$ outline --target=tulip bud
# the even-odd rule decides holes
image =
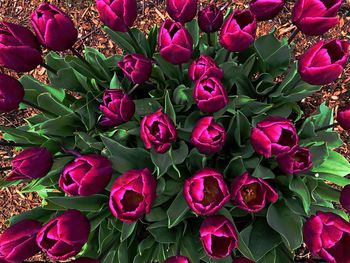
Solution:
[[[0,236],[0,263],[2,259],[5,263],[8,262],[12,263],[21,262],[33,256],[40,251],[40,250],[36,242],[36,236],[41,227],[41,223],[33,220],[25,219],[13,225],[3,232]]]
[[[241,52],[247,49],[254,42],[256,34],[256,30],[257,26],[255,15],[249,10],[237,10],[227,18],[221,30],[220,35],[220,44],[226,49],[231,52]]]
[[[226,132],[224,128],[219,124],[215,122],[213,117],[202,117],[197,123],[193,129],[191,137],[191,142],[201,153],[208,154],[212,154],[220,151],[224,145],[226,141]]]
[[[342,190],[341,192],[340,199],[340,203],[343,208],[344,209],[348,211],[349,213],[350,211],[350,185],[346,185]]]
[[[215,4],[211,4],[199,11],[198,16],[198,24],[200,28],[203,32],[210,33],[215,32],[219,30],[223,23],[223,13]]]
[[[178,22],[174,22],[167,18],[163,23],[160,29],[158,39],[158,43],[160,51],[160,55],[167,61],[173,64],[179,64],[186,63],[191,58],[193,50],[193,41],[191,36],[186,28],[182,24]]]
[[[201,225],[200,230],[200,239],[202,243],[204,250],[209,257],[217,259],[226,257],[230,255],[233,249],[235,249],[238,245],[238,238],[237,233],[232,223],[225,217],[221,215],[211,216],[206,218]]]
[[[82,258],[79,258],[73,261],[70,262],[72,263],[100,263],[100,261],[96,259],[93,259],[85,257],[80,257]]]
[[[112,167],[112,163],[105,157],[101,155],[95,154],[91,154],[89,155],[84,155],[77,158],[72,162],[66,165],[60,177],[59,181],[59,185],[62,190],[66,193],[73,196],[79,195],[82,196],[87,196],[99,193],[99,192],[103,191],[108,184],[111,178],[113,172]]]
[[[346,107],[339,111],[338,110],[337,117],[337,121],[340,126],[345,130],[350,131],[350,105],[347,105]]]
[[[0,112],[9,112],[13,110],[17,109],[25,94],[24,89],[21,83],[15,79],[5,74],[0,73]]]
[[[209,56],[201,55],[198,59],[193,61],[189,68],[189,78],[194,82],[198,80],[204,76],[215,77],[219,79],[222,79],[224,75],[224,71],[219,67],[217,65],[214,60],[210,57]]]
[[[125,32],[129,29],[127,28],[132,26],[137,17],[137,0],[96,0],[97,8],[101,21],[107,26],[113,30],[119,32]]]
[[[295,127],[292,122],[287,119],[280,117],[268,117],[258,123],[255,128],[252,129],[251,134],[251,142],[253,147],[256,152],[266,157],[266,158],[270,158],[272,155],[276,155],[288,152],[289,151],[298,144],[298,138],[297,133]]]
[[[208,113],[212,113],[216,112],[225,107],[228,103],[228,96],[226,91],[223,85],[219,79],[215,77],[204,76],[196,82],[194,89],[193,97],[196,102],[199,109],[203,112]]]
[[[170,148],[172,143],[176,140],[177,136],[176,128],[174,123],[167,114],[163,113],[161,109],[151,114],[144,117],[141,122],[141,127],[140,136],[144,143],[146,149],[151,149],[152,146],[154,146],[156,153],[163,153],[167,152]]]
[[[0,25],[0,65],[20,72],[25,72],[30,71],[34,69],[43,62],[41,50],[37,41],[33,33],[28,29],[22,26],[14,24],[7,22],[2,22]]]
[[[23,151],[13,158],[12,163],[12,170],[6,179],[6,180],[10,181],[21,180],[29,180],[44,177],[50,170],[52,166],[53,162],[53,157],[50,151],[43,147],[31,147],[33,148],[28,148]]]
[[[283,173],[290,174],[297,174],[305,172],[311,169],[312,167],[311,153],[309,149],[305,148],[295,147],[290,151],[286,153],[278,155],[276,158],[277,161],[280,169]]]
[[[255,15],[257,20],[260,21],[270,20],[271,19],[278,15],[283,8],[284,4],[284,0],[252,0],[250,3],[250,8],[251,12]]]
[[[125,55],[124,59],[122,61],[118,62],[118,66],[120,67],[127,78],[135,84],[141,84],[145,82],[150,78],[152,71],[152,61],[143,55],[141,54],[127,54],[129,55]]]
[[[167,0],[166,3],[166,9],[170,17],[177,22],[184,23],[191,21],[196,15],[197,11],[197,0]]]
[[[277,201],[278,195],[276,191],[264,180],[260,178],[256,178],[251,176],[246,172],[242,175],[234,178],[231,185],[231,197],[235,206],[243,210],[251,213],[255,213],[261,211],[265,207],[267,202],[273,203]]]
[[[64,260],[76,255],[79,253],[85,243],[87,242],[90,230],[90,224],[86,216],[77,210],[67,210],[58,216],[49,221],[47,224],[42,227],[37,236],[36,239],[39,246],[49,257],[55,260]]]
[[[150,212],[153,203],[156,197],[156,191],[157,183],[148,168],[138,170],[130,170],[124,173],[116,179],[111,191],[109,205],[111,211],[114,216],[120,220],[126,222],[134,222]]]
[[[325,41],[320,41],[315,45],[309,49],[300,57],[299,62],[299,72],[301,77],[304,81],[314,85],[323,85],[328,84],[336,80],[340,76],[343,71],[346,62],[348,57],[348,50],[349,46],[348,42],[336,39],[327,42]]]
[[[337,14],[342,3],[342,0],[334,0],[326,2],[321,0],[297,0],[294,6],[292,13],[292,22],[297,26],[299,30],[308,35],[321,35],[327,32],[331,28],[338,24],[338,19]]]
[[[105,126],[117,126],[121,124],[129,121],[133,116],[135,112],[135,104],[131,98],[121,89],[110,89],[104,91],[103,98],[103,104],[100,105],[100,109],[104,114],[102,118],[99,123],[100,125]]]
[[[191,263],[187,257],[181,256],[174,256],[172,257],[171,257],[164,261],[164,263]]]
[[[63,51],[72,48],[78,37],[78,32],[69,16],[61,10],[55,6],[47,3],[42,3],[36,11],[32,13],[31,18],[31,22],[38,39],[41,44],[47,48],[56,51]]]
[[[235,258],[232,263],[255,263],[255,262],[248,259],[244,257],[237,257],[239,258]]]

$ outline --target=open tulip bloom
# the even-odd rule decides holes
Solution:
[[[336,126],[344,132],[350,132],[350,103],[340,106],[336,114],[323,103],[313,114],[305,116],[299,102],[338,79],[346,67],[349,45],[345,39],[324,39],[309,47],[295,60],[293,38],[296,34],[321,35],[337,24],[341,0],[297,0],[290,21],[296,29],[289,39],[275,36],[274,31],[261,37],[260,21],[274,19],[284,8],[284,0],[251,0],[248,9],[233,10],[209,1],[202,6],[195,0],[165,0],[168,15],[162,23],[149,29],[147,34],[134,27],[138,12],[137,0],[96,0],[96,7],[104,30],[123,52],[107,57],[96,49],[86,46],[80,55],[73,47],[77,39],[77,30],[69,14],[48,3],[40,4],[30,17],[32,28],[4,21],[0,25],[0,66],[20,72],[31,71],[41,64],[47,68],[47,82],[43,83],[29,75],[24,75],[18,80],[0,73],[0,113],[13,112],[28,105],[37,109],[37,115],[26,118],[21,127],[0,126],[1,135],[0,146],[14,147],[14,156],[1,171],[8,171],[0,182],[0,188],[21,184],[22,193],[36,192],[42,199],[41,206],[8,219],[9,226],[0,236],[0,263],[21,263],[41,251],[51,260],[78,263],[211,263],[294,262],[296,254],[306,250],[304,257],[313,257],[333,263],[350,263],[350,225],[348,216],[343,210],[350,211],[350,163],[337,149],[344,143],[332,128]]]

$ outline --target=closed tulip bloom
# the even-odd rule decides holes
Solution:
[[[127,54],[129,55],[125,55],[124,59],[122,61],[118,62],[118,66],[120,67],[127,78],[135,84],[141,84],[145,82],[150,78],[152,71],[152,61],[143,55],[141,54]]]
[[[0,73],[0,112],[9,112],[13,110],[17,109],[25,94],[24,89],[21,83],[15,79],[5,74]]]
[[[61,10],[55,6],[47,3],[42,3],[39,8],[34,11],[31,16],[31,22],[40,43],[47,48],[56,51],[63,51],[69,49],[73,46],[76,41],[78,36],[78,32],[69,16]]]
[[[311,157],[311,152],[308,148],[300,147],[295,147],[290,151],[286,153],[278,155],[276,158],[277,161],[280,169],[283,173],[290,174],[299,174],[307,171],[311,169],[313,164],[312,161]]]
[[[338,24],[338,19],[337,14],[342,3],[342,0],[332,0],[328,1],[316,0],[297,0],[294,6],[292,13],[292,22],[297,26],[299,30],[308,35],[321,35],[327,32],[331,28]]]
[[[251,12],[255,15],[257,20],[260,21],[269,20],[273,18],[278,15],[283,8],[284,4],[284,0],[252,0],[250,3],[250,8]]]
[[[237,10],[227,18],[221,30],[220,35],[220,44],[226,49],[231,52],[241,52],[245,50],[250,47],[250,45],[254,42],[256,34],[256,30],[257,26],[255,15],[249,10]]]
[[[224,180],[223,175],[216,170],[211,168],[203,168],[197,172],[191,177],[186,180],[184,186],[184,196],[188,205],[196,214],[201,215],[211,215],[215,213],[224,206],[224,204],[228,202],[230,198],[229,190]]]
[[[160,51],[160,55],[167,61],[173,64],[180,64],[185,63],[189,61],[192,55],[193,49],[193,41],[191,36],[186,28],[179,22],[174,22],[170,19],[166,19],[163,23],[160,29],[158,39],[158,43]]]
[[[215,77],[204,76],[196,82],[194,89],[193,96],[196,102],[199,109],[203,112],[208,113],[212,113],[216,112],[225,107],[228,103],[228,96],[226,91],[223,85],[219,79]]]
[[[181,256],[174,256],[172,257],[171,257],[164,261],[164,263],[191,263],[187,257]]]
[[[120,220],[126,222],[134,222],[143,217],[144,215],[149,213],[156,197],[156,191],[157,183],[148,168],[137,170],[130,170],[124,173],[116,179],[111,191],[109,205],[111,211],[114,216]]]
[[[25,219],[13,225],[3,232],[0,236],[0,263],[2,259],[3,262],[16,263],[24,261],[24,260],[33,256],[40,251],[40,250],[36,242],[36,236],[41,228],[41,223],[33,220]]]
[[[80,252],[84,244],[87,242],[90,231],[90,225],[89,221],[86,216],[77,210],[67,210],[58,216],[50,220],[47,224],[42,227],[37,236],[36,239],[39,246],[49,257],[55,260],[64,260],[76,255]]]
[[[75,260],[71,261],[71,263],[100,263],[100,261],[96,259],[93,259],[85,257],[80,257],[82,258],[79,258]]]
[[[238,244],[238,238],[237,233],[232,223],[225,217],[221,215],[211,216],[206,218],[201,225],[200,230],[200,239],[205,252],[209,257],[213,258],[218,259],[226,257],[230,255],[233,249],[237,248]]]
[[[37,41],[33,33],[28,29],[22,26],[7,22],[2,22],[0,25],[0,65],[14,70],[20,72],[25,72],[30,71],[34,69],[43,62],[41,50]]]
[[[303,228],[304,236],[304,241],[307,247],[314,256],[318,256],[330,263],[343,263],[350,262],[350,253],[347,252],[350,244],[350,223],[346,221],[341,217],[333,213],[317,211],[316,215],[311,216],[305,223]]]
[[[337,121],[340,126],[345,130],[350,131],[350,105],[347,105],[347,106],[339,111],[338,110],[337,117]]]
[[[302,80],[311,84],[316,85],[323,85],[328,84],[336,80],[342,73],[348,57],[349,42],[335,39],[330,41],[321,41],[309,49],[300,57],[299,62],[299,72],[301,76]]]
[[[101,155],[95,154],[91,154],[89,155],[85,155],[78,157],[73,161],[65,166],[64,170],[60,176],[59,183],[60,188],[66,193],[73,196],[79,195],[82,196],[87,196],[99,193],[105,189],[109,182],[113,173],[112,164],[107,158]]]
[[[253,177],[246,172],[242,175],[234,178],[231,185],[231,197],[235,206],[243,210],[248,212],[255,213],[261,211],[266,205],[269,202],[273,203],[277,201],[278,197],[277,193],[264,179],[258,178]]]
[[[213,117],[203,117],[198,121],[193,129],[191,137],[191,142],[201,153],[208,154],[212,154],[220,151],[224,145],[226,141],[226,132],[223,126],[215,122]]]
[[[109,89],[104,91],[103,98],[103,102],[99,107],[103,114],[103,116],[99,123],[102,126],[117,126],[124,123],[128,122],[133,116],[135,112],[135,104],[131,98],[126,94],[124,90],[120,89]]]
[[[253,147],[256,152],[266,157],[266,158],[270,158],[272,155],[276,155],[288,152],[289,151],[298,144],[298,138],[297,133],[295,127],[292,122],[287,119],[280,117],[271,116],[266,118],[258,123],[255,128],[252,129],[251,134],[251,142]]]
[[[137,0],[96,0],[97,9],[100,16],[101,21],[107,26],[113,30],[119,32],[125,32],[129,29],[127,28],[132,26],[137,17]]]
[[[197,10],[197,0],[167,0],[166,3],[166,9],[170,17],[174,20],[178,22],[185,23],[190,21],[196,16]]]
[[[255,262],[248,259],[244,257],[237,257],[239,258],[235,258],[232,263],[255,263]]]
[[[144,117],[141,122],[141,126],[140,135],[146,149],[151,149],[153,145],[156,152],[161,154],[166,152],[170,149],[171,145],[177,138],[177,133],[176,128],[174,123],[167,114],[163,113],[161,109],[151,114]]]
[[[198,12],[198,24],[200,28],[203,32],[210,33],[218,31],[221,27],[223,23],[223,17],[224,19],[223,12],[214,4],[209,4],[208,6]]]
[[[37,178],[41,178],[45,176],[50,170],[52,166],[53,162],[53,157],[50,151],[43,147],[31,147],[33,148],[28,148],[24,150],[14,157],[12,161],[12,170],[9,174],[6,180],[10,181],[19,180],[29,180]]]
[[[194,60],[190,66],[189,69],[188,74],[189,72],[189,78],[194,82],[200,79],[201,77],[206,76],[215,77],[219,79],[222,79],[224,75],[224,72],[216,63],[211,57],[205,55],[201,55],[198,59]]]
[[[348,211],[349,213],[350,211],[350,185],[347,185],[342,189],[340,197],[340,203],[344,209]]]

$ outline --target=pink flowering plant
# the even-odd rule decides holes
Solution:
[[[0,112],[7,112],[26,107],[35,107],[40,113],[26,119],[26,124],[17,128],[0,126],[4,135],[0,145],[16,147],[19,152],[12,160],[12,166],[0,168],[8,171],[0,186],[5,187],[25,183],[22,193],[35,192],[42,198],[42,206],[8,219],[10,226],[0,237],[0,262],[21,262],[41,251],[53,260],[68,260],[72,262],[135,263],[165,262],[172,263],[293,262],[297,249],[304,245],[314,258],[333,263],[350,262],[350,224],[346,210],[350,210],[350,163],[334,149],[343,143],[332,127],[338,125],[350,131],[350,105],[339,111],[335,123],[333,110],[322,104],[317,112],[306,117],[299,105],[299,101],[340,77],[347,60],[349,43],[340,39],[326,39],[307,49],[298,61],[293,56],[293,38],[299,32],[309,35],[321,35],[338,23],[337,13],[342,1],[297,0],[291,20],[296,27],[290,38],[276,38],[274,31],[261,37],[255,36],[260,21],[272,19],[283,9],[283,0],[252,0],[250,9],[236,10],[211,3],[197,11],[197,0],[166,0],[168,17],[159,27],[155,25],[145,34],[133,26],[138,13],[136,0],[97,0],[96,4],[105,31],[124,53],[107,57],[90,46],[79,52],[72,47],[77,39],[77,31],[70,17],[54,6],[44,2],[31,16],[32,29],[4,21],[0,26],[0,66],[21,72],[28,72],[40,64],[47,69],[48,83],[42,83],[26,73],[18,80],[0,73]]]

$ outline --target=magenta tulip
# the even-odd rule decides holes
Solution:
[[[341,191],[340,200],[339,200],[342,207],[344,209],[349,212],[350,212],[350,185],[346,185]]]
[[[345,130],[350,131],[350,105],[347,105],[347,106],[340,110],[337,114],[337,121],[340,126]]]
[[[25,94],[24,89],[21,83],[15,79],[5,74],[0,73],[0,112],[9,112],[13,110],[18,109],[20,103],[23,99],[24,95]]]
[[[218,31],[221,27],[223,23],[223,17],[224,19],[223,12],[214,4],[210,4],[203,9],[199,11],[198,16],[198,24],[200,28],[203,32],[210,33]]]
[[[85,257],[80,257],[82,258],[79,258],[70,262],[71,263],[100,263],[100,261],[96,259],[93,259]]]
[[[222,79],[224,75],[224,71],[219,67],[211,57],[205,55],[201,55],[198,59],[194,60],[190,66],[189,69],[188,74],[189,72],[189,78],[194,82],[205,76],[214,77],[219,78],[217,79]]]
[[[118,62],[118,66],[120,67],[127,78],[135,84],[141,84],[145,82],[150,78],[152,71],[152,61],[143,55],[141,54],[127,54],[129,55],[125,55],[124,59],[122,61]]]
[[[255,15],[257,20],[260,21],[269,20],[273,18],[278,15],[283,8],[284,4],[284,0],[252,0],[250,3],[250,8],[251,12]]]
[[[174,256],[172,257],[171,257],[164,261],[164,263],[191,263],[187,257],[181,256]]]
[[[286,153],[278,155],[276,158],[278,164],[281,171],[287,174],[299,174],[307,171],[311,169],[313,164],[312,162],[310,150],[308,148],[300,147],[295,147],[290,151]]]
[[[190,21],[196,16],[197,10],[197,0],[167,0],[166,3],[166,9],[170,17],[174,20],[181,23],[185,23]]]

